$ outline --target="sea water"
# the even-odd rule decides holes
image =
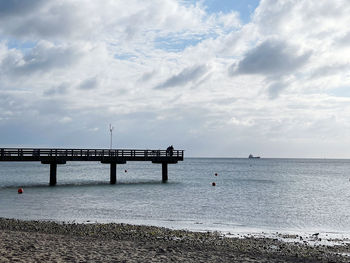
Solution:
[[[202,231],[213,230],[235,233],[240,232],[316,232],[346,234],[350,233],[350,160],[286,159],[187,158],[182,162],[168,165],[169,177],[168,183],[161,183],[161,165],[148,162],[131,162],[117,166],[117,185],[109,185],[109,165],[92,162],[70,162],[64,165],[58,165],[57,176],[57,185],[53,187],[48,186],[49,176],[49,165],[26,162],[0,162],[0,217],[23,219],[63,221],[68,222],[112,222],[153,225],[179,229]],[[19,187],[23,187],[23,194],[16,193]],[[214,181],[217,186],[211,186]]]

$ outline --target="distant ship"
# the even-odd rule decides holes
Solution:
[[[251,154],[247,157],[250,159],[260,159],[260,156],[254,156]]]

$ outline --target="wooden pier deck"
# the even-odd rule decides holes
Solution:
[[[44,164],[50,164],[50,185],[53,186],[57,184],[57,165],[64,164],[68,161],[97,161],[106,164],[110,164],[110,183],[115,184],[117,180],[117,164],[124,164],[129,161],[150,161],[154,163],[162,164],[162,181],[165,182],[168,180],[168,164],[174,164],[184,159],[184,150],[174,150],[170,151],[166,150],[157,150],[117,149],[80,149],[40,148],[0,148],[0,161],[7,162],[31,162],[38,161]]]

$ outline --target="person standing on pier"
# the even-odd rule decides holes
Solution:
[[[173,145],[172,145],[168,147],[166,151],[168,157],[169,156],[173,156],[173,153],[174,149]]]

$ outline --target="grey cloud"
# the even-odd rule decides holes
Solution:
[[[56,87],[53,87],[43,92],[45,93],[42,93],[46,96],[61,95],[67,94],[68,90],[68,86],[69,87],[67,83],[64,83]]]
[[[63,99],[61,98],[46,98],[46,99],[35,102],[35,105],[32,105],[33,108],[39,112],[45,114],[41,114],[42,117],[49,115],[54,115],[58,118],[62,116],[66,116],[69,111],[67,102]]]
[[[5,54],[5,56],[1,59],[0,60],[0,74],[3,75],[7,76],[14,71],[15,68],[19,67],[19,62],[21,59],[21,54],[18,52],[14,52],[10,51]]]
[[[155,87],[157,89],[164,89],[173,87],[178,86],[185,85],[189,82],[198,80],[201,77],[205,74],[206,74],[208,70],[207,66],[203,65],[198,65],[200,66],[189,67],[191,68],[186,68],[179,73],[171,77],[164,82]]]
[[[16,103],[8,103],[7,111],[9,110],[13,112],[13,114],[10,118],[0,121],[0,132],[3,142],[16,145],[17,144],[21,144],[23,145],[52,143],[56,137],[63,142],[62,134],[56,132],[59,130],[66,130],[62,133],[67,133],[70,129],[63,129],[63,124],[58,122],[63,116],[67,116],[71,112],[65,100],[59,99],[43,99],[32,96],[30,101],[28,97],[20,96],[16,93],[15,95],[8,95],[6,100],[14,101]],[[49,142],[45,141],[47,137],[51,137]],[[0,119],[4,113],[4,110],[0,115]],[[0,96],[0,102],[2,102],[2,96]]]
[[[8,92],[4,92],[0,91],[0,119],[3,119],[4,115],[4,112],[9,111],[11,112],[18,111],[20,107],[19,105],[22,105],[22,101],[18,100],[13,94],[9,94]]]
[[[9,121],[19,121],[17,122],[30,121],[37,122],[39,118],[43,120],[49,121],[53,121],[61,116],[65,116],[68,109],[65,99],[59,98],[41,98],[38,93],[32,92],[0,92],[0,109],[1,113],[0,115],[0,119],[5,119],[7,111],[12,114],[6,118],[8,122]],[[52,116],[56,116],[53,120]]]
[[[318,68],[310,75],[310,78],[317,78],[337,74],[340,72],[348,72],[350,67],[350,65],[348,64],[336,64],[332,65],[329,65]]]
[[[271,76],[272,75],[279,75],[290,74],[305,64],[308,60],[312,52],[305,53],[301,55],[296,55],[297,51],[298,51],[296,47],[290,46],[287,43],[279,41],[268,40],[264,42],[246,54],[244,58],[235,65],[231,66],[231,75],[242,74],[259,74]]]
[[[94,89],[98,87],[98,81],[96,77],[92,77],[92,78],[87,79],[84,81],[79,85],[79,89],[86,90],[90,90]]]
[[[272,83],[271,83],[268,88],[268,94],[270,99],[275,99],[279,96],[280,92],[287,88],[289,84],[282,81],[277,81]]]
[[[141,82],[146,82],[153,78],[156,73],[155,69],[154,71],[148,72],[143,74],[138,81]]]
[[[36,47],[31,52],[23,57],[23,62],[13,70],[17,73],[28,74],[38,72],[44,72],[49,71],[53,69],[60,68],[64,68],[73,64],[81,57],[80,51],[75,48],[71,47],[58,47],[54,46],[52,47],[48,47],[44,45],[40,45]]]
[[[14,37],[21,40],[26,39],[33,41],[40,39],[57,39],[59,36],[59,40],[65,39],[71,37],[73,34],[83,36],[88,25],[84,20],[76,6],[69,2],[63,3],[58,3],[54,1],[31,0],[25,1],[12,1],[8,4],[2,4],[6,8],[1,11],[1,5],[0,8],[0,33]],[[8,1],[1,0],[0,3],[6,2]]]
[[[350,43],[350,32],[348,32],[348,33],[341,37],[336,39],[336,45],[341,47],[346,46],[348,46]]]
[[[82,57],[82,52],[79,47],[73,46],[54,46],[45,42],[41,42],[36,46],[29,50],[24,54],[20,51],[9,50],[1,60],[0,58],[0,76],[2,75],[7,78],[13,76],[17,77],[26,76],[29,74],[38,73],[38,72],[43,73],[48,72],[55,69],[61,69],[72,66],[74,64]]]
[[[83,26],[77,19],[73,14],[73,7],[67,6],[62,6],[60,7],[52,7],[48,13],[37,17],[35,16],[30,17],[27,19],[23,19],[22,22],[26,24],[21,24],[15,25],[12,29],[12,33],[18,36],[37,36],[41,38],[49,38],[59,36],[65,37],[65,38],[70,36],[77,27],[82,31]]]
[[[13,16],[20,16],[24,14],[28,13],[35,9],[40,5],[46,2],[47,1],[41,0],[1,0],[0,3],[0,17]]]

